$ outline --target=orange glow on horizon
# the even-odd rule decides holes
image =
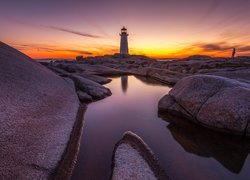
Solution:
[[[88,1],[51,1],[47,0],[41,1],[27,1],[13,0],[13,2],[3,1],[0,7],[0,19],[1,25],[0,40],[21,51],[34,59],[39,58],[66,58],[75,59],[76,56],[99,56],[107,54],[114,54],[119,52],[120,38],[119,34],[122,27],[126,26],[129,34],[128,41],[130,54],[144,55],[155,58],[181,58],[197,54],[213,56],[223,56],[230,57],[233,48],[236,48],[236,56],[250,55],[250,35],[249,30],[250,26],[248,18],[250,14],[249,8],[250,2],[245,0],[240,1],[217,1],[213,0],[201,1],[194,0],[186,1],[165,1],[161,0],[140,2],[140,1],[121,1],[114,0],[105,2],[96,0]]]
[[[189,49],[136,49],[132,49],[130,50],[131,54],[140,55],[144,55],[153,58],[157,59],[170,58],[183,58],[194,55],[206,55],[214,57],[230,57],[231,53],[231,50],[224,51],[218,52],[219,51],[209,52],[205,51],[199,48],[192,48],[191,50]],[[50,51],[34,49],[27,50],[19,49],[22,52],[30,57],[34,59],[58,58],[65,59],[75,59],[77,55],[78,56],[88,57],[89,56],[96,56],[111,55],[118,52],[118,49],[115,53],[114,51],[115,50],[108,50],[110,49],[99,51],[94,51],[90,54],[82,54],[77,52],[73,52],[65,50],[61,50],[59,49],[54,51]],[[82,50],[78,50],[79,52]]]

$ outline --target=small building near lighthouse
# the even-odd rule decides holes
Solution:
[[[121,35],[120,50],[120,55],[129,55],[128,42],[128,37],[127,39],[128,35],[127,30],[124,26],[121,30],[120,37]]]

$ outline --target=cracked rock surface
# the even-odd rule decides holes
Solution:
[[[199,123],[207,127],[217,130],[229,132],[233,134],[237,134],[241,135],[245,134],[250,137],[250,133],[248,125],[250,120],[250,84],[232,79],[217,76],[209,75],[196,75],[184,78],[178,82],[170,92],[160,100],[159,105],[159,111],[164,112],[171,113],[177,115],[182,116],[191,120]]]

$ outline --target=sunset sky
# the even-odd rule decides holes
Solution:
[[[0,40],[20,50],[33,58],[74,58],[78,55],[89,56],[108,54],[113,54],[119,52],[119,46],[120,40],[119,33],[122,26],[127,26],[129,34],[129,46],[131,54],[141,54],[157,58],[183,57],[195,54],[201,54],[215,56],[229,56],[233,47],[237,47],[238,55],[250,55],[250,0],[131,0],[21,0],[0,0]]]

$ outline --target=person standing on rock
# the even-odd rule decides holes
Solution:
[[[236,49],[234,48],[233,47],[232,58],[233,60],[234,58],[236,53]]]

